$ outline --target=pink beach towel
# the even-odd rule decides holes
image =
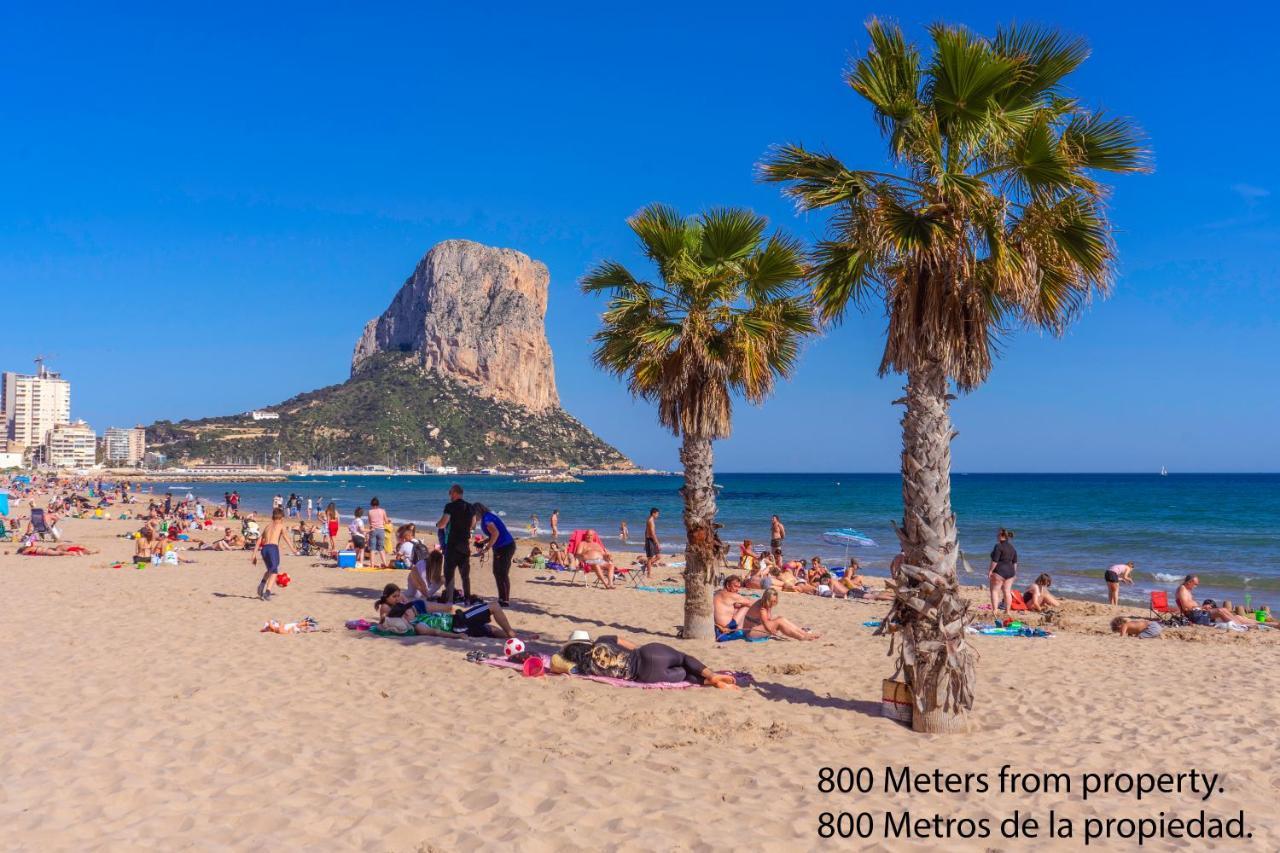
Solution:
[[[597,682],[613,687],[664,690],[694,688],[703,686],[687,682],[674,682],[644,683],[609,677],[574,674],[564,675],[550,673],[550,656],[542,655],[548,677],[566,677]],[[482,664],[506,669],[521,670],[523,665],[501,658],[494,657],[478,661]],[[752,684],[753,680],[749,673],[724,671],[724,674],[733,674],[740,687]]]

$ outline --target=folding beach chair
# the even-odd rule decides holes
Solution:
[[[1150,591],[1150,608],[1153,614],[1158,616],[1163,615],[1177,614],[1181,611],[1176,607],[1169,606],[1167,591]]]
[[[40,540],[49,539],[57,539],[50,526],[47,522],[44,509],[36,508],[31,509],[30,524]]]

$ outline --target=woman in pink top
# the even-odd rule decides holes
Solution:
[[[385,568],[387,564],[385,558],[385,529],[388,522],[387,512],[380,505],[379,498],[375,497],[370,500],[370,508],[368,514],[369,530],[369,560],[370,564]]]

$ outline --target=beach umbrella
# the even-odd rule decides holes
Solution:
[[[846,527],[827,531],[822,534],[823,541],[832,544],[845,546],[874,547],[877,543],[867,535],[853,528]]]

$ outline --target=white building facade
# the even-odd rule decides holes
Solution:
[[[57,373],[46,370],[42,364],[37,375],[24,375],[9,371],[0,375],[0,398],[3,402],[5,438],[29,448],[37,448],[46,444],[55,425],[70,423],[70,384]]]
[[[107,429],[104,435],[104,456],[108,463],[136,466],[141,464],[146,453],[145,430],[141,425],[133,428],[122,428],[112,427]]]
[[[96,462],[97,435],[83,420],[73,423],[56,424],[49,433],[45,454],[47,464],[59,468],[89,468],[94,466]]]

